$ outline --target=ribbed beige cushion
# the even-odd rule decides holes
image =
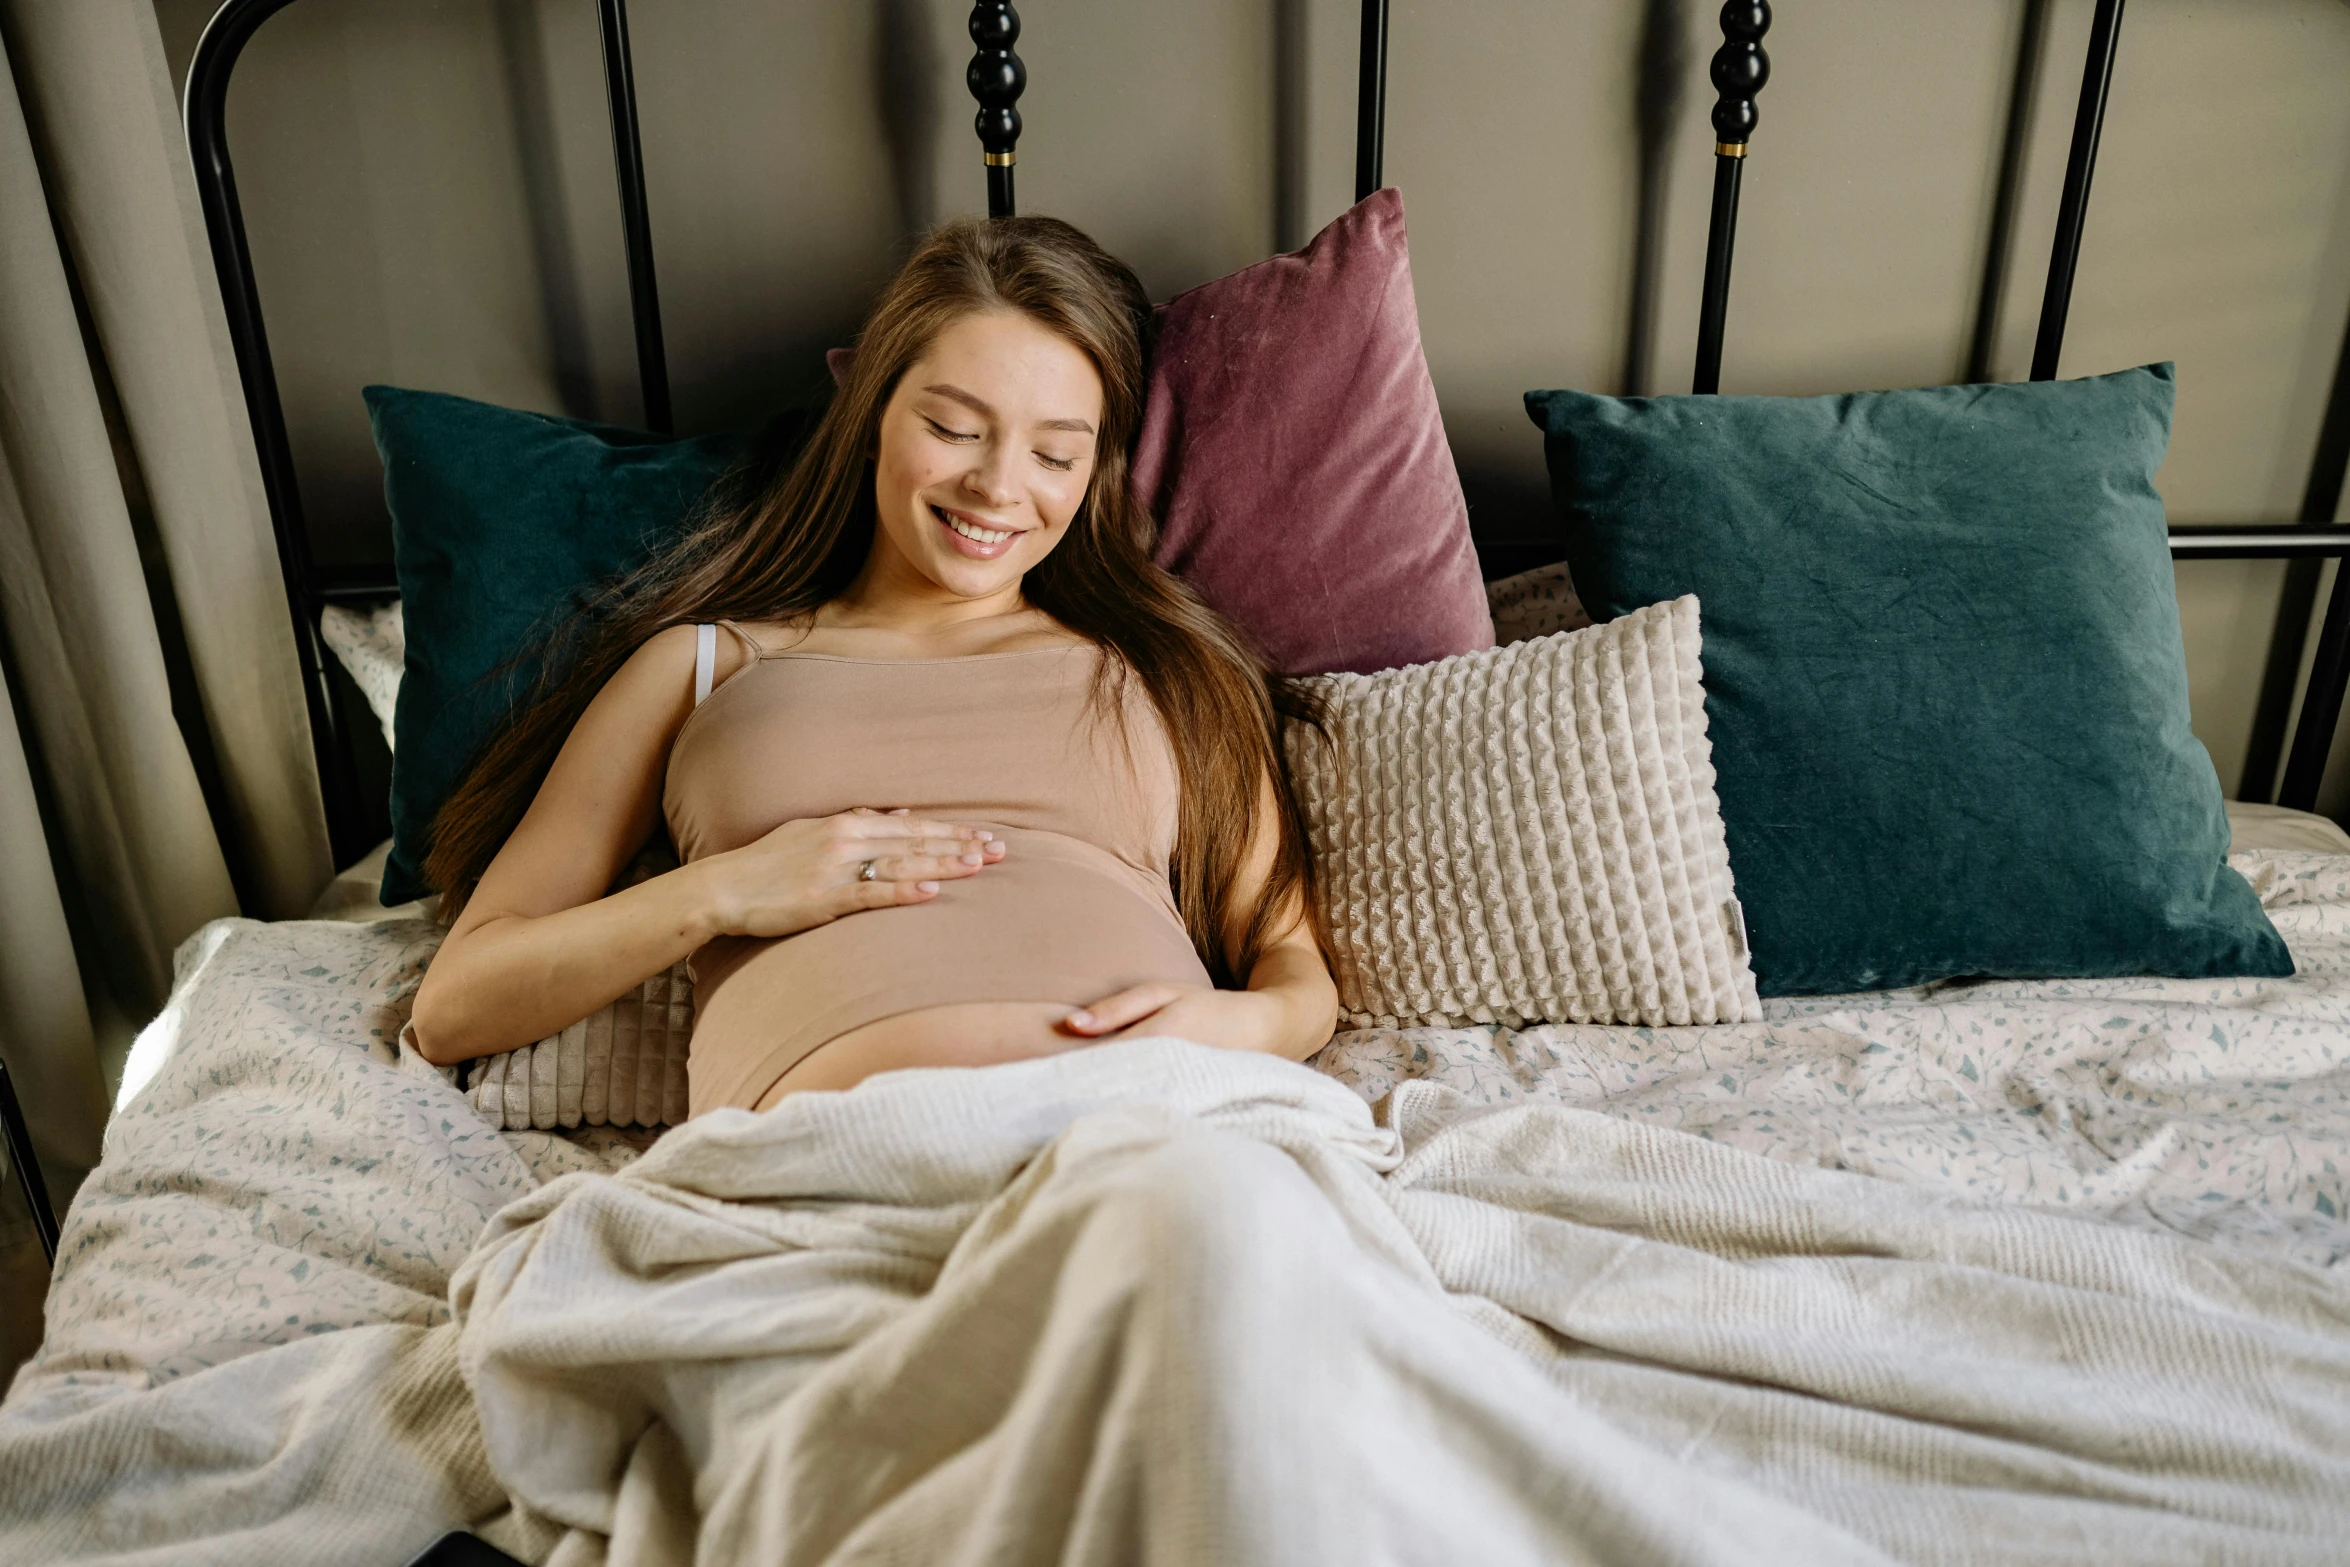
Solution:
[[[1293,726],[1289,741],[1336,953],[1342,1016],[1353,1026],[1423,1026],[1560,1021],[1667,1025],[1759,1020],[1761,1014],[1733,889],[1705,727],[1697,599],[1689,596],[1598,626],[1378,674],[1317,677],[1332,717],[1330,745]]]
[[[589,1017],[532,1046],[485,1058],[475,1066],[466,1092],[476,1107],[494,1124],[508,1130],[550,1130],[602,1125],[651,1127],[683,1124],[688,1114],[687,1060],[692,1018],[692,983],[681,963]]]

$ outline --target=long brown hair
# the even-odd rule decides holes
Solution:
[[[946,327],[977,311],[1018,311],[1085,353],[1102,382],[1103,417],[1089,493],[1059,546],[1023,579],[1026,601],[1113,655],[1104,668],[1138,675],[1161,716],[1178,760],[1181,798],[1171,882],[1190,937],[1219,984],[1241,983],[1289,910],[1297,909],[1321,939],[1303,827],[1288,783],[1280,727],[1286,717],[1312,718],[1311,703],[1287,681],[1271,676],[1245,636],[1149,558],[1157,526],[1130,488],[1129,458],[1142,413],[1150,302],[1133,272],[1073,226],[1047,217],[951,221],[923,241],[880,297],[858,337],[848,373],[797,458],[762,485],[740,483],[675,544],[592,596],[551,641],[535,686],[436,816],[423,872],[452,920],[530,803],[582,711],[639,644],[669,626],[720,619],[787,620],[810,615],[846,588],[866,560],[876,524],[871,462],[881,414],[902,376]],[[1250,848],[1267,829],[1275,835],[1274,869],[1255,908],[1237,910],[1232,892]],[[1262,781],[1271,778],[1278,803],[1271,822],[1260,820]]]

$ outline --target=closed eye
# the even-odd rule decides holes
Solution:
[[[934,420],[926,419],[925,421],[935,435],[944,440],[952,442],[964,442],[975,441],[980,438],[977,433],[957,431]]]
[[[1068,459],[1058,458],[1043,452],[1034,453],[1041,464],[1054,471],[1065,472],[1073,470],[1077,459],[1073,458]]]

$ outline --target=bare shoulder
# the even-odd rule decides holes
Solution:
[[[673,673],[682,668],[690,679],[696,652],[697,628],[689,623],[666,627],[642,642],[623,665],[615,679],[626,677],[642,679],[649,675]]]
[[[604,690],[596,699],[612,698],[631,706],[648,699],[662,702],[681,691],[690,697],[693,692],[693,626],[674,625],[643,640],[604,684]]]
[[[665,688],[682,679],[690,692],[696,667],[700,624],[673,625],[644,640],[620,672],[656,688]],[[751,628],[744,628],[739,636],[714,625],[712,637],[713,673],[712,689],[725,684],[731,677],[752,662],[756,656],[744,639],[748,638],[763,652],[774,644],[766,634],[753,636]]]
[[[629,735],[664,744],[691,712],[696,653],[696,632],[690,624],[662,629],[638,645],[598,691],[574,728],[574,739],[585,735],[605,745]]]

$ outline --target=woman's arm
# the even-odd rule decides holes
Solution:
[[[1062,1027],[1084,1038],[1168,1034],[1219,1047],[1255,1050],[1303,1061],[1330,1041],[1337,1019],[1337,991],[1312,930],[1301,893],[1293,891],[1272,923],[1271,932],[1239,991],[1150,983],[1129,988],[1064,1018]],[[1234,928],[1226,932],[1227,953],[1236,956],[1245,934],[1246,919],[1264,893],[1276,861],[1279,801],[1271,778],[1261,783],[1256,832],[1234,890]]]
[[[867,908],[926,901],[942,880],[968,875],[1001,858],[1002,845],[976,829],[869,811],[783,824],[759,840],[605,896],[612,880],[657,826],[669,748],[692,708],[693,629],[677,626],[650,638],[610,680],[581,716],[520,823],[497,854],[428,969],[411,1014],[417,1045],[427,1059],[444,1065],[533,1043],[592,1013],[721,935],[782,936]],[[721,680],[745,659],[739,649],[727,648]],[[867,857],[876,860],[876,879],[859,881],[856,867]]]

